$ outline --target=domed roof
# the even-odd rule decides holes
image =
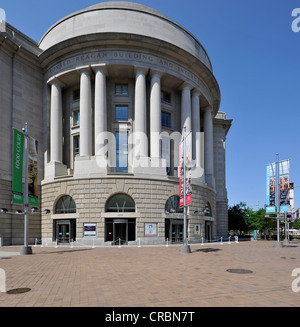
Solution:
[[[39,43],[39,47],[45,51],[62,42],[82,36],[100,33],[117,33],[118,35],[127,34],[144,36],[166,42],[176,46],[188,52],[198,59],[207,67],[212,70],[209,58],[199,41],[186,29],[177,23],[161,13],[147,6],[136,3],[124,1],[110,1],[100,3],[78,11],[67,16],[55,23],[44,35]]]

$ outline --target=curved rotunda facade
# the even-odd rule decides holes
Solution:
[[[214,239],[227,234],[227,196],[225,178],[225,139],[231,123],[219,109],[220,95],[218,84],[213,74],[210,59],[199,41],[186,29],[162,14],[148,7],[134,3],[115,1],[102,3],[71,14],[53,25],[45,34],[36,48],[35,58],[42,81],[41,102],[36,114],[41,116],[39,121],[32,127],[42,142],[42,166],[40,170],[40,210],[50,209],[50,215],[41,214],[41,237],[43,243],[76,241],[82,244],[108,244],[121,242],[129,244],[162,242],[167,239],[171,242],[181,242],[183,235],[183,218],[182,209],[179,205],[178,144],[185,128],[187,134],[192,133],[192,159],[196,169],[192,178],[192,202],[188,207],[188,235],[190,239]]]

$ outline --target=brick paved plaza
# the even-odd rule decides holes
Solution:
[[[18,255],[20,247],[0,247],[0,268],[5,271],[6,281],[6,291],[18,288],[31,288],[29,292],[17,294],[0,293],[0,307],[96,307],[241,307],[300,307],[300,292],[294,292],[291,286],[296,277],[291,275],[293,270],[300,267],[300,243],[292,242],[282,248],[274,248],[274,241],[250,241],[229,244],[193,245],[191,254],[180,254],[180,246],[158,247],[114,247],[108,248],[32,247],[34,254],[26,256]],[[253,271],[247,274],[230,273],[226,269],[244,269]]]

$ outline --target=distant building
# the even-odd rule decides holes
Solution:
[[[212,70],[210,59],[199,41],[186,29],[154,9],[134,3],[117,1],[101,3],[68,15],[49,28],[38,44],[7,23],[5,32],[0,34],[1,143],[0,174],[0,206],[13,211],[19,207],[11,204],[12,159],[12,127],[21,130],[27,120],[30,135],[38,140],[40,201],[39,206],[40,212],[50,208],[50,214],[31,215],[29,221],[29,239],[32,244],[35,238],[41,238],[43,243],[79,241],[83,244],[99,244],[119,242],[130,243],[142,242],[149,243],[164,241],[181,242],[183,234],[183,219],[182,210],[179,206],[178,145],[184,126],[188,134],[192,130],[192,156],[198,167],[204,167],[204,173],[193,174],[192,184],[192,202],[188,209],[188,234],[190,239],[197,238],[214,239],[227,234],[228,220],[225,175],[225,139],[231,123],[220,110],[220,90]],[[1,214],[0,231],[4,244],[20,244],[23,240],[23,217],[18,215]]]

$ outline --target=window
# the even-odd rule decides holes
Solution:
[[[212,215],[212,211],[211,206],[208,201],[205,206],[204,213],[205,216],[209,216],[211,217]]]
[[[179,204],[180,200],[179,196],[173,195],[167,201],[165,205],[165,211],[167,214],[174,213],[182,213],[183,211],[183,207],[180,207]]]
[[[135,203],[133,199],[128,195],[126,194],[120,193],[112,196],[108,199],[105,207],[105,211],[108,212],[135,212]]]
[[[166,171],[168,175],[170,172],[170,139],[166,138],[161,138],[161,158],[166,160]]]
[[[74,110],[73,113],[73,126],[78,126],[80,123],[80,110]]]
[[[162,127],[171,128],[171,114],[166,112],[162,112],[161,115],[161,125]]]
[[[80,99],[80,89],[77,89],[73,91],[73,98],[72,96],[73,101],[76,101]]]
[[[169,103],[171,103],[171,93],[165,91],[161,91],[161,101]]]
[[[76,206],[75,202],[71,196],[65,195],[66,196],[62,196],[58,201],[55,208],[55,214],[63,214],[76,213]]]
[[[115,94],[118,95],[128,95],[128,84],[116,84],[115,87]]]
[[[74,157],[78,157],[80,154],[80,135],[76,135],[74,136],[73,137],[73,151]]]
[[[128,173],[128,133],[126,132],[116,132],[116,172],[123,173]]]
[[[128,106],[126,105],[117,105],[116,108],[116,121],[128,121]]]

